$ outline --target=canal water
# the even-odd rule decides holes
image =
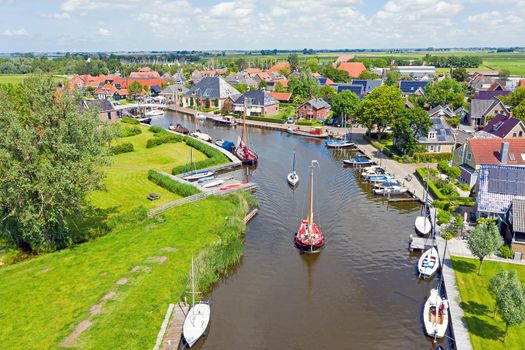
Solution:
[[[244,257],[239,265],[232,269],[231,274],[220,281],[209,296],[212,303],[211,326],[206,338],[195,346],[199,349],[428,349],[435,348],[431,340],[425,336],[422,323],[422,308],[431,288],[436,285],[437,280],[419,281],[416,268],[418,256],[408,253],[408,235],[413,232],[413,222],[421,207],[416,203],[388,203],[384,198],[374,196],[368,184],[361,182],[357,171],[343,166],[342,160],[351,156],[350,151],[328,149],[318,140],[288,135],[282,132],[249,128],[249,141],[259,156],[259,163],[256,168],[243,168],[234,172],[237,178],[256,182],[260,211],[247,228]],[[327,238],[326,248],[318,255],[300,255],[291,240],[301,221],[307,214],[308,167],[315,158],[321,167],[315,169],[314,190],[315,219]],[[195,121],[190,117],[169,111],[164,118],[153,120],[152,124],[165,127],[179,123],[191,130],[199,129],[216,139],[221,138],[233,141],[242,130],[240,126],[233,128],[217,126],[208,121]],[[294,191],[287,185],[286,176],[290,171],[294,151],[297,158],[297,170],[301,181]],[[448,342],[443,340],[441,345],[448,349]]]

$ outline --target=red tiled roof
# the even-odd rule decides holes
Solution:
[[[477,165],[486,164],[501,164],[500,155],[502,142],[509,142],[509,156],[506,164],[511,165],[525,165],[525,159],[522,158],[522,154],[525,154],[525,138],[512,138],[502,139],[496,138],[492,139],[482,138],[473,138],[469,140],[469,142],[474,159],[474,160]],[[515,160],[511,160],[510,155],[513,154]]]
[[[158,72],[154,71],[140,71],[138,72],[131,72],[129,77],[133,79],[151,79],[160,78],[160,76]]]
[[[291,92],[269,92],[269,94],[277,100],[281,102],[286,102],[290,101],[292,94]]]
[[[336,68],[339,70],[343,70],[347,72],[348,72],[349,76],[353,78],[355,78],[359,77],[359,75],[365,71],[366,71],[366,68],[362,62],[343,62]]]
[[[247,68],[245,71],[249,74],[254,74],[262,72],[260,68]]]
[[[278,80],[273,80],[274,84],[281,83],[281,85],[285,88],[289,87],[288,86],[288,80],[286,79],[276,79]]]
[[[525,79],[521,79],[523,80],[520,80],[519,86],[521,87],[525,87]]]
[[[498,89],[501,90],[506,90],[504,86],[498,82],[493,82],[490,86],[488,90],[490,91],[494,91]]]
[[[290,67],[290,65],[289,63],[285,61],[286,62],[280,62],[276,64],[270,68],[268,70],[269,73],[277,72],[282,69],[288,67]]]
[[[339,63],[346,62],[354,58],[356,56],[352,54],[348,54],[350,55],[342,55],[337,58],[335,62],[335,66],[336,65]]]
[[[263,80],[267,80],[270,79],[270,74],[267,72],[260,72],[255,75],[259,76],[259,78]]]
[[[155,86],[160,86],[167,82],[165,80],[160,78],[154,79],[139,79],[127,78],[123,84],[122,85],[123,88],[127,88],[132,82],[137,81],[142,85],[144,86],[145,85],[150,87]]]

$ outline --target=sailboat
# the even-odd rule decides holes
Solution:
[[[191,282],[192,286],[192,306],[187,315],[186,316],[183,326],[183,336],[185,341],[190,348],[204,335],[209,323],[211,310],[209,304],[203,302],[195,303],[195,294],[194,261],[192,256]]]
[[[419,276],[423,278],[428,278],[432,277],[439,267],[439,261],[438,252],[434,246],[423,253],[420,258],[418,262],[418,266]]]
[[[302,220],[299,228],[294,238],[295,246],[304,253],[318,253],[325,246],[325,239],[321,231],[313,220],[313,177],[315,164],[319,165],[317,161],[313,160],[311,165],[310,184],[310,201],[308,218]]]
[[[426,187],[424,201],[424,206],[422,212],[420,216],[416,217],[415,222],[415,229],[418,234],[424,236],[428,235],[432,229],[432,224],[428,216],[428,178],[426,182]],[[427,175],[428,177],[429,171],[427,166]]]
[[[345,114],[343,121],[344,134],[344,138],[340,140],[334,139],[325,141],[325,145],[329,148],[341,148],[356,147],[355,143],[351,142],[347,139],[348,131],[346,125],[346,116]]]
[[[207,170],[203,170],[199,171],[195,170],[194,171],[190,171],[189,175],[185,170],[185,174],[183,177],[184,180],[189,181],[194,181],[202,179],[208,177],[214,176],[215,174],[214,172]],[[190,159],[189,164],[190,168],[193,163],[192,156],[192,149],[194,148],[190,148]],[[187,165],[188,167],[188,162]]]
[[[258,157],[256,153],[249,149],[247,142],[246,118],[247,105],[246,96],[244,102],[243,124],[243,128],[242,139],[238,136],[237,145],[235,151],[236,156],[241,160],[243,164],[254,165],[258,162]]]
[[[292,172],[288,174],[287,179],[288,183],[292,186],[296,186],[297,185],[299,181],[299,177],[295,169],[295,164],[296,162],[295,151],[293,155]]]
[[[442,338],[445,336],[447,329],[449,320],[448,315],[448,301],[440,296],[438,289],[435,288],[430,291],[430,295],[424,304],[423,317],[426,335],[435,338]]]

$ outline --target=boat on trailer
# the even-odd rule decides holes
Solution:
[[[313,183],[314,169],[315,165],[319,166],[317,161],[313,160],[311,165],[310,184],[310,200],[308,218],[301,220],[300,226],[294,237],[294,244],[302,253],[318,253],[325,246],[325,238],[322,232],[314,221],[313,218]]]
[[[193,256],[192,258],[191,280],[192,288],[192,306],[186,316],[183,326],[183,337],[186,344],[191,348],[205,333],[210,321],[211,309],[209,303],[201,301],[195,304],[195,289],[194,266]]]
[[[438,289],[433,288],[430,292],[430,295],[424,305],[423,314],[423,318],[426,334],[435,339],[444,337],[447,330],[449,321],[448,312],[448,301],[440,296]]]
[[[432,277],[439,267],[439,258],[438,253],[435,247],[432,247],[424,252],[421,256],[418,262],[419,277],[424,278],[428,278]]]

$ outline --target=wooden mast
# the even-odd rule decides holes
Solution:
[[[308,221],[308,226],[309,230],[310,230],[313,223],[313,170],[314,166],[312,162],[311,168],[310,181],[310,203]]]
[[[243,139],[244,147],[247,147],[246,129],[246,123],[247,105],[247,98],[245,95],[244,100],[244,105],[243,122]]]

